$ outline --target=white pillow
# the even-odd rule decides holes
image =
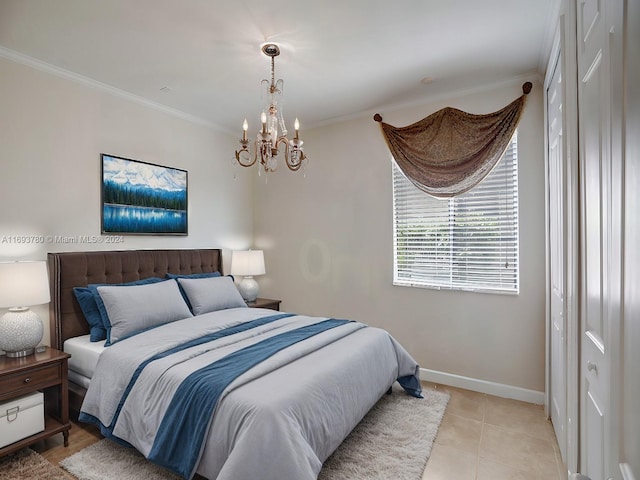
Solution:
[[[126,286],[99,286],[97,290],[103,302],[108,315],[110,326],[107,326],[107,345],[111,344],[130,336],[160,325],[193,316],[185,302],[177,285],[174,280],[168,280],[146,285]]]
[[[246,307],[246,304],[230,276],[222,276],[216,277],[194,279],[188,278],[178,278],[177,280],[186,294],[193,311],[194,315],[225,309],[239,307]]]

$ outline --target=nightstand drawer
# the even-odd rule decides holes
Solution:
[[[0,380],[0,391],[3,396],[18,392],[23,389],[30,391],[40,388],[59,383],[61,379],[60,364],[54,364],[35,369],[31,369],[28,371],[16,373],[11,375],[3,376]]]

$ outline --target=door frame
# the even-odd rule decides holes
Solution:
[[[624,250],[624,292],[623,315],[621,328],[623,337],[621,363],[621,394],[622,406],[620,415],[621,429],[621,441],[618,461],[622,480],[640,480],[640,463],[637,457],[637,447],[640,443],[640,413],[637,409],[637,396],[636,392],[640,391],[640,380],[638,376],[640,369],[640,355],[637,350],[640,340],[640,296],[638,287],[640,283],[640,255],[637,251],[637,245],[640,238],[640,223],[637,218],[637,212],[640,205],[640,192],[636,189],[640,179],[640,140],[637,135],[640,124],[640,60],[635,52],[640,40],[640,0],[626,0],[624,7],[624,93],[624,120],[623,129],[625,133],[624,152],[625,194],[623,206],[625,215]]]

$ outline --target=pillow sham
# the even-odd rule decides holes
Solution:
[[[232,278],[228,276],[220,277],[198,278],[199,279],[185,278],[178,278],[177,281],[185,292],[192,307],[193,314],[197,315],[209,312],[231,308],[247,306],[234,283]]]
[[[106,329],[96,303],[96,301],[92,292],[88,287],[74,287],[73,292],[77,300],[85,318],[90,327],[90,342],[96,342],[101,341],[106,339]]]
[[[171,280],[167,280],[145,285],[123,286],[98,286],[97,290],[102,300],[108,316],[107,337],[106,346],[149,329],[168,323],[193,316],[182,297],[175,281]]]
[[[221,276],[220,272],[208,272],[189,274],[180,274],[166,273],[165,278],[175,279],[176,280],[180,278],[206,278],[217,277]],[[192,306],[188,298],[181,285],[178,284],[179,288],[184,300],[187,304],[191,312],[193,312]]]
[[[124,286],[148,284],[163,281],[163,279],[158,277],[150,277],[148,278],[129,282],[114,284],[90,284],[86,287],[74,287],[73,291],[87,322],[90,327],[90,341],[94,342],[106,340],[106,322],[104,318],[106,313],[101,299],[95,287],[108,285],[113,286],[122,285]]]
[[[96,288],[103,286],[122,286],[145,285],[165,281],[165,279],[158,277],[150,277],[144,279],[128,282],[116,284],[90,284],[87,286],[93,294],[96,305],[99,312],[106,332],[109,325],[108,315],[101,297]]]

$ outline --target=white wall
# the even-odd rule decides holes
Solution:
[[[211,128],[191,122],[95,88],[0,57],[0,241],[0,261],[21,259],[44,260],[47,252],[77,250],[176,248],[224,248],[225,267],[229,267],[229,249],[249,247],[253,233],[251,178],[249,174],[238,169],[236,181],[231,160],[237,139]],[[17,242],[14,236],[46,235],[70,237],[100,235],[100,152],[188,170],[189,196],[189,236],[125,236],[123,243],[111,244],[83,243],[71,244],[49,241],[28,245]],[[47,306],[35,307],[45,324],[45,344],[49,339]]]
[[[255,247],[264,249],[267,275],[258,278],[262,296],[283,299],[282,309],[289,311],[354,319],[387,329],[409,350],[423,368],[544,392],[545,316],[544,153],[542,87],[535,83],[518,130],[519,170],[521,293],[517,296],[429,290],[392,286],[392,191],[390,155],[377,124],[369,117],[302,132],[310,162],[306,178],[283,167],[266,181],[255,174],[254,209]],[[473,113],[488,113],[500,109],[521,94],[522,79],[505,86],[390,112],[380,111],[386,122],[398,126],[408,125],[445,106],[452,106]]]
[[[19,259],[45,259],[48,251],[151,248],[223,247],[227,269],[229,249],[247,248],[255,231],[254,247],[264,248],[267,274],[259,279],[262,295],[283,300],[283,310],[351,318],[389,329],[411,352],[424,368],[542,391],[544,387],[544,195],[542,94],[536,83],[519,128],[521,247],[521,293],[518,297],[392,287],[392,213],[390,156],[376,123],[369,117],[302,132],[311,162],[306,178],[283,169],[267,178],[257,176],[256,169],[233,169],[231,160],[236,138],[96,89],[0,57],[0,261]],[[51,243],[27,245],[1,241],[11,235],[100,235],[100,152],[189,170],[189,236],[127,236],[117,245]],[[513,85],[381,114],[389,124],[407,125],[447,105],[480,114],[500,109],[520,94],[520,81]],[[45,344],[48,340],[47,306],[35,307],[45,322]]]

